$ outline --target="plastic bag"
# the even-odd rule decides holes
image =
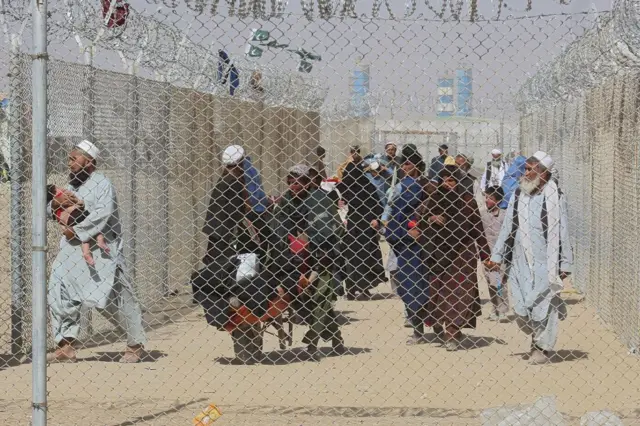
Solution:
[[[240,254],[236,256],[239,262],[236,274],[236,282],[240,285],[246,284],[257,277],[259,273],[260,266],[259,261],[257,254],[251,253],[245,254]]]

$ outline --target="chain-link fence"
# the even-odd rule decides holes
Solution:
[[[489,424],[634,424],[639,422],[640,274],[638,268],[638,65],[640,1],[620,0],[609,13],[542,5],[537,16],[512,4],[445,1],[437,6],[409,1],[404,10],[390,2],[248,2],[206,3],[90,2],[70,0],[49,2],[48,27],[47,250],[48,322],[47,414],[51,424],[207,424],[203,410],[218,424]],[[30,422],[30,390],[32,334],[32,265],[32,165],[32,60],[30,5],[3,0],[0,24],[4,33],[0,120],[2,233],[0,317],[0,417],[7,425]]]

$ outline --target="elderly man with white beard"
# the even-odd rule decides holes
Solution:
[[[480,188],[483,192],[486,192],[488,188],[501,186],[507,170],[508,166],[503,158],[502,151],[499,149],[493,149],[491,152],[492,159],[487,164],[481,179]]]
[[[566,308],[559,295],[563,287],[563,282],[573,271],[573,256],[569,238],[566,196],[559,190],[551,175],[553,160],[546,153],[539,151],[527,160],[525,174],[521,179],[519,187],[510,201],[498,240],[493,249],[491,259],[484,264],[489,268],[495,270],[503,266],[511,289],[514,311],[517,316],[516,321],[521,330],[532,337],[530,358],[530,364],[543,364],[549,362],[549,351],[553,350],[557,340],[559,321],[566,317]]]

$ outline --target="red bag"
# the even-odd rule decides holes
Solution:
[[[103,19],[106,20],[110,10],[112,1],[115,1],[115,4],[111,11],[111,13],[106,24],[108,28],[120,27],[126,25],[126,20],[129,14],[129,5],[126,1],[120,0],[102,0],[102,11]]]

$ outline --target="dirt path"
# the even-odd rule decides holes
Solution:
[[[101,419],[95,424],[114,425],[140,424],[159,425],[189,424],[195,414],[210,403],[216,403],[225,413],[217,425],[260,424],[287,425],[314,425],[477,424],[480,411],[488,407],[531,403],[539,396],[556,395],[559,410],[576,418],[591,410],[611,409],[627,417],[627,424],[635,424],[640,416],[640,359],[629,355],[615,337],[601,326],[593,311],[583,303],[570,305],[570,318],[563,323],[557,353],[551,366],[534,367],[521,360],[521,354],[529,347],[526,338],[518,333],[514,324],[495,324],[481,319],[479,329],[470,333],[463,351],[448,353],[436,344],[408,347],[404,343],[409,331],[403,328],[401,301],[388,297],[389,288],[380,287],[380,300],[361,302],[339,301],[337,307],[346,322],[344,334],[352,355],[327,358],[316,364],[305,361],[301,349],[278,352],[276,338],[268,335],[265,343],[273,365],[243,366],[226,365],[232,351],[230,337],[207,326],[198,311],[175,316],[172,324],[151,332],[149,347],[157,361],[135,365],[122,365],[110,361],[123,346],[114,344],[81,350],[83,362],[73,365],[54,365],[49,368],[50,416],[53,425],[84,424],[91,418]],[[29,415],[30,371],[28,364],[0,371],[0,424],[23,424]],[[302,328],[296,326],[294,348],[301,347]]]

